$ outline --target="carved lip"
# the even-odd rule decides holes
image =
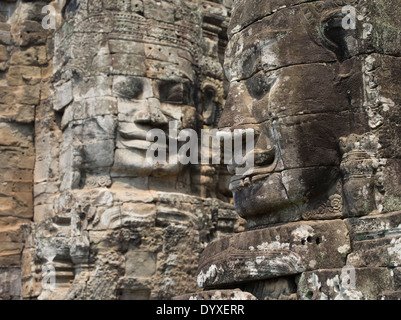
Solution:
[[[133,140],[129,140],[123,141],[124,140],[119,141],[124,147],[129,148],[133,148],[143,150],[148,150],[152,143],[153,142],[151,142],[144,140],[137,139]]]
[[[146,139],[147,131],[143,130],[127,130],[119,129],[118,131],[121,137],[128,140],[139,140],[146,141]]]
[[[139,129],[133,130],[125,130],[120,128],[118,131],[122,139],[119,140],[119,143],[128,149],[131,149],[148,150],[150,146],[155,142],[151,141],[148,141],[146,138],[148,131]],[[161,145],[158,146],[159,151],[164,148],[165,148],[166,153],[168,149],[168,142],[165,146]],[[152,129],[150,126],[149,130]]]
[[[146,137],[147,131],[138,129],[139,130],[129,130],[119,129],[118,132],[121,138],[118,142],[123,146],[128,149],[132,149],[147,150],[150,146],[152,142],[146,140]]]
[[[278,160],[277,150],[274,148],[262,151],[257,149],[254,150],[254,162],[256,166],[249,169],[241,175],[233,175],[230,181],[229,189],[233,192],[242,189],[249,187],[256,183],[260,183],[269,177],[274,171],[277,165]],[[228,171],[235,172],[234,167],[236,166],[229,166]]]
[[[274,171],[277,165],[277,156],[273,162],[273,163],[267,166],[253,168],[253,170],[248,175],[247,172],[243,175],[235,175],[231,178],[229,187],[230,191],[234,192],[245,188],[252,187],[253,184],[262,182],[268,178]]]

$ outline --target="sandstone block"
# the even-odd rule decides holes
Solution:
[[[73,99],[72,83],[73,82],[69,81],[67,82],[55,87],[55,92],[53,109],[57,111],[59,111],[66,107]]]
[[[298,299],[305,300],[377,300],[384,292],[393,288],[393,282],[390,269],[384,268],[350,268],[346,269],[339,269],[319,270],[308,272],[302,274],[298,284]]]
[[[18,46],[25,47],[31,45],[40,45],[45,43],[47,37],[47,33],[39,22],[27,20],[15,25],[12,29],[12,34],[13,40]]]
[[[27,66],[11,66],[8,71],[6,76],[8,85],[13,86],[21,86],[26,84],[33,85],[38,84],[41,80],[41,70],[39,67]]]
[[[244,292],[239,289],[235,289],[231,290],[216,290],[204,291],[197,293],[188,294],[180,296],[174,297],[173,300],[200,300],[204,301],[213,300],[258,300],[253,295],[248,292]]]
[[[5,267],[0,269],[0,299],[5,300],[10,300],[19,299],[21,295],[21,269],[17,267]]]
[[[143,278],[150,277],[156,272],[156,255],[151,252],[133,251],[129,251],[126,256],[126,267],[127,265],[125,276],[128,277],[139,277]]]
[[[38,47],[30,47],[25,49],[21,49],[21,51],[15,51],[12,55],[10,61],[11,65],[33,65],[42,64],[46,62],[46,51],[45,47],[40,46]]]
[[[32,123],[34,120],[34,113],[35,107],[30,105],[14,104],[12,105],[0,105],[0,120],[9,122],[26,123]]]
[[[0,45],[0,61],[6,61],[8,60],[8,56],[7,49],[4,45]]]
[[[146,18],[170,23],[174,22],[174,7],[172,4],[165,2],[160,2],[146,1],[143,3],[144,7],[144,14]]]
[[[12,40],[11,33],[10,31],[9,31],[0,30],[0,44],[9,45],[11,44],[11,38]]]
[[[344,223],[338,219],[332,221],[312,222],[298,222],[286,224],[279,227],[272,227],[253,231],[249,231],[213,242],[202,252],[199,264],[197,282],[200,287],[207,288],[225,284],[234,284],[245,281],[260,280],[275,277],[301,273],[305,271],[329,267],[334,265],[341,267],[345,265],[346,254],[351,250],[347,230]]]

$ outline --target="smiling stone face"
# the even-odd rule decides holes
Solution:
[[[230,194],[222,195],[223,183],[217,187],[219,174],[217,165],[180,165],[173,157],[174,151],[167,145],[167,164],[149,163],[147,153],[152,142],[148,135],[156,130],[170,142],[170,122],[174,122],[177,133],[186,128],[200,134],[202,127],[215,128],[225,96],[223,85],[224,79],[220,54],[225,44],[224,36],[230,8],[223,4],[199,0],[132,1],[118,0],[65,0],[66,5],[60,16],[60,27],[55,31],[51,86],[55,91],[48,96],[48,112],[38,112],[38,137],[49,134],[49,122],[53,121],[58,135],[54,140],[37,138],[39,150],[35,178],[43,176],[48,172],[52,179],[51,195],[39,187],[34,193],[39,205],[35,209],[35,223],[42,226],[39,232],[33,231],[29,241],[36,252],[27,263],[34,267],[39,260],[55,268],[56,291],[38,289],[39,299],[65,298],[70,299],[167,299],[196,287],[194,275],[200,250],[210,241],[238,228],[237,217],[232,205],[221,200],[229,201]],[[52,150],[52,157],[42,153],[46,146]],[[177,150],[181,148],[186,141],[177,141]],[[51,160],[54,166],[46,167]]]
[[[376,209],[374,205],[358,213],[352,208],[364,185],[366,197],[375,198],[371,182],[366,181],[350,182],[343,191],[343,185],[349,177],[339,168],[345,154],[340,147],[340,138],[372,132],[378,137],[385,140],[386,133],[380,123],[380,111],[369,98],[373,84],[366,84],[366,67],[371,47],[380,45],[388,51],[398,50],[383,39],[394,36],[393,28],[388,27],[388,33],[380,36],[370,32],[378,19],[368,19],[380,11],[381,5],[365,5],[360,1],[351,1],[356,9],[356,29],[344,28],[343,23],[347,13],[342,13],[342,8],[349,3],[333,1],[306,3],[302,1],[285,1],[285,7],[275,1],[255,1],[238,2],[234,11],[229,30],[230,39],[226,53],[225,69],[231,85],[225,108],[219,124],[220,129],[253,128],[256,133],[254,154],[256,166],[250,176],[233,176],[231,187],[237,211],[253,226],[308,219],[336,218],[344,215],[363,215]]]
[[[168,146],[166,152],[168,156],[166,164],[151,163],[146,157],[147,151],[153,142],[146,140],[146,136],[151,129],[161,129],[166,134],[166,141],[169,137],[169,123],[173,121],[177,122],[177,131],[190,127],[196,112],[194,100],[195,96],[193,74],[189,75],[193,79],[189,79],[183,75],[173,77],[161,68],[160,73],[155,74],[155,78],[133,77],[120,76],[114,79],[113,88],[118,100],[118,111],[117,146],[112,172],[114,177],[141,176],[176,176],[181,172],[182,168],[178,160],[168,153]],[[178,49],[164,46],[147,45],[148,54],[139,63],[149,64],[152,60],[153,51],[157,52],[160,59],[161,51],[167,63],[179,64]],[[176,73],[179,74],[180,70],[177,65]]]
[[[171,177],[175,180],[182,172],[182,167],[169,157],[166,164],[152,163],[146,159],[146,153],[152,142],[146,140],[146,135],[153,129],[163,130],[168,138],[169,121],[177,121],[177,130],[188,128],[196,129],[197,114],[196,101],[200,92],[199,81],[199,58],[201,54],[200,39],[201,20],[198,8],[184,6],[178,11],[164,3],[168,14],[172,15],[176,24],[161,20],[154,21],[144,16],[143,9],[123,14],[111,9],[95,14],[90,10],[87,15],[78,10],[79,14],[74,18],[79,22],[72,33],[65,24],[60,31],[57,44],[60,48],[57,52],[54,60],[56,69],[62,76],[56,84],[56,101],[54,109],[63,114],[62,125],[65,137],[63,169],[63,185],[64,189],[84,187],[110,186],[113,180],[141,177]],[[153,5],[145,4],[145,10],[151,17]],[[102,27],[102,32],[98,32],[95,26]],[[69,72],[63,72],[67,65]]]
[[[400,97],[401,88],[400,13],[400,0],[390,1],[339,0],[327,1],[285,0],[236,0],[229,29],[229,42],[226,54],[225,67],[231,89],[218,127],[231,130],[252,128],[256,133],[254,144],[254,170],[240,175],[235,171],[239,164],[227,166],[232,175],[231,184],[236,209],[247,221],[251,230],[215,241],[206,247],[199,261],[197,283],[205,289],[238,288],[253,294],[260,300],[316,299],[392,299],[399,296],[398,285],[394,286],[395,273],[387,268],[398,263],[394,255],[400,224],[401,182],[399,176],[401,154]]]

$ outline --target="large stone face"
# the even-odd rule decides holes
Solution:
[[[368,4],[358,1],[352,3],[359,13],[355,29],[344,29],[342,23],[345,15],[341,13],[343,6],[334,1],[303,3],[294,1],[279,7],[275,1],[241,1],[234,9],[229,34],[230,40],[226,51],[225,70],[231,84],[225,111],[219,124],[221,128],[252,128],[258,132],[255,148],[255,168],[250,177],[233,177],[232,189],[238,212],[254,226],[305,219],[329,218],[366,215],[375,211],[388,212],[393,210],[385,198],[398,198],[392,193],[398,182],[380,178],[382,186],[378,186],[376,181],[398,161],[396,142],[399,135],[392,123],[398,118],[396,108],[398,97],[394,90],[397,85],[397,49],[390,40],[398,36],[394,32],[398,27],[397,22],[390,22],[391,12],[380,3]],[[344,205],[333,208],[332,198]],[[384,32],[381,19],[387,20],[388,25]]]
[[[217,166],[183,166],[168,152],[167,164],[148,163],[147,152],[151,144],[147,135],[153,129],[171,136],[169,131],[171,120],[177,124],[176,130],[191,129],[198,133],[202,127],[215,127],[224,101],[223,76],[219,52],[224,44],[224,30],[229,8],[222,5],[208,5],[217,10],[216,19],[210,26],[204,20],[211,12],[201,6],[202,1],[105,1],[73,1],[65,6],[64,21],[54,36],[53,81],[54,92],[51,107],[59,118],[61,139],[49,146],[59,159],[56,186],[49,199],[44,199],[35,214],[35,221],[29,242],[43,264],[55,268],[56,290],[42,290],[39,299],[65,298],[70,299],[166,299],[195,288],[195,276],[199,252],[211,240],[236,228],[237,218],[231,205],[215,198],[227,199],[224,189],[220,191],[209,177],[216,179]],[[49,166],[45,163],[37,163],[38,172]]]
[[[328,1],[285,0],[233,0],[217,1],[195,0],[133,0],[7,1],[0,4],[0,168],[2,173],[0,211],[0,299],[170,299],[299,299],[396,299],[401,297],[400,181],[400,29],[399,1],[332,0]],[[150,143],[146,137],[151,130],[172,139],[170,121],[177,123],[176,130],[190,129],[199,134],[201,129],[255,129],[253,173],[231,177],[223,166],[211,164],[187,165],[175,162],[171,144],[167,148],[167,163],[149,163],[146,156]],[[42,8],[49,3],[55,8],[56,30],[44,30]],[[355,28],[344,27],[347,4],[356,10]],[[235,208],[251,229],[231,237],[226,234],[244,230],[244,220],[238,220],[231,203],[232,191]],[[228,166],[232,173],[239,163]]]
[[[212,242],[202,253],[198,273],[198,285],[207,289],[239,288],[261,299],[393,299],[399,297],[398,266],[400,262],[399,220],[400,188],[397,170],[399,159],[399,77],[399,32],[401,28],[396,8],[400,1],[281,1],[237,0],[234,5],[228,33],[229,40],[224,63],[230,86],[226,104],[218,126],[223,129],[255,129],[256,137],[253,152],[255,166],[252,172],[233,176],[231,183],[236,211],[248,221],[251,231]],[[350,20],[347,14],[355,11],[355,27],[349,27]]]

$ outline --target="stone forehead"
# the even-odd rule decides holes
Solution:
[[[234,3],[232,15],[228,32],[230,36],[251,24],[282,9],[294,7],[304,4],[312,3],[307,0],[253,0],[249,1],[239,0]],[[325,7],[335,7],[352,3],[353,4],[359,1],[355,0],[330,0],[328,1],[318,1],[312,2],[318,10],[322,10]]]
[[[396,18],[400,15],[392,9],[382,0],[373,2],[364,0],[331,0],[319,1],[297,0],[253,0],[249,1],[239,0],[234,3],[232,15],[228,32],[229,37],[242,30],[253,23],[284,9],[288,9],[300,7],[302,12],[308,23],[315,24],[320,22],[325,16],[330,14],[334,11],[337,11],[348,5],[353,6],[356,10],[358,21],[361,17],[369,16],[374,17],[373,21],[361,21],[366,23],[368,22],[374,25],[384,26],[388,28],[397,28],[399,23]]]
[[[226,71],[231,62],[240,63],[239,55],[252,55],[252,51],[244,52],[249,46],[258,55],[257,49],[266,44],[269,51],[280,52],[279,56],[287,55],[291,58],[301,55],[305,59],[309,55],[317,58],[318,61],[327,61],[323,56],[330,55],[329,51],[336,51],[335,47],[342,48],[341,42],[346,43],[345,51],[349,57],[373,52],[400,56],[401,50],[398,44],[401,42],[401,36],[398,31],[401,25],[401,13],[386,5],[386,0],[371,1],[359,0],[335,1],[275,0],[268,1],[252,0],[250,1],[236,1],[228,30],[230,40],[226,54]],[[347,4],[355,8],[355,29],[343,29],[338,35],[334,30],[341,28],[342,21],[346,16],[348,11],[342,10]],[[273,55],[266,55],[270,60]],[[283,40],[291,43],[283,44]],[[283,45],[283,51],[279,47]],[[337,41],[334,47],[333,42]]]

